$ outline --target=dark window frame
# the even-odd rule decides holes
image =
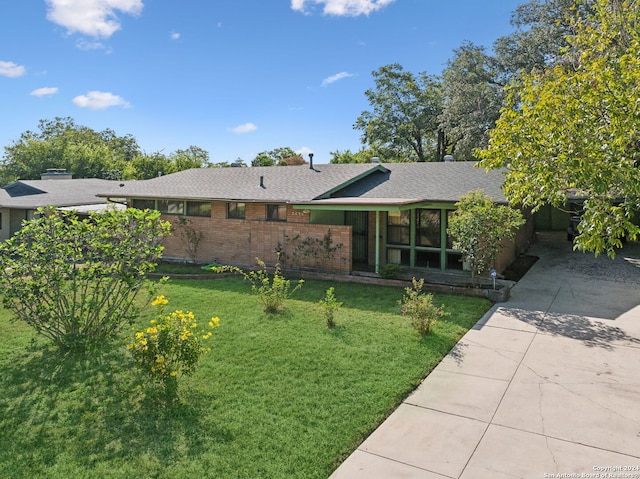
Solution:
[[[237,219],[244,220],[246,216],[246,203],[242,202],[227,202],[227,219]]]
[[[186,203],[185,216],[204,217],[211,217],[211,202],[201,201],[187,201]]]
[[[282,222],[287,222],[287,205],[284,203],[275,203],[271,204],[266,204],[266,217],[267,221]]]
[[[185,209],[183,200],[178,200],[162,199],[157,201],[157,208],[162,214],[180,216],[184,215]],[[170,211],[171,205],[175,206],[179,205],[179,212]]]
[[[156,209],[156,200],[152,199],[138,198],[134,198],[136,199],[132,199],[132,207],[138,209],[143,210],[147,209],[154,210]],[[149,205],[144,205],[141,207],[139,206],[141,202],[149,203]]]

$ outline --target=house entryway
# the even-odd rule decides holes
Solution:
[[[352,226],[352,262],[354,268],[367,265],[368,261],[368,212],[364,211],[345,211],[345,225]]]

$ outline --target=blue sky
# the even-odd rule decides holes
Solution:
[[[439,74],[455,49],[466,40],[490,48],[496,38],[514,31],[508,22],[512,12],[523,0],[90,0],[2,0],[0,12],[0,148],[8,145],[27,130],[37,130],[38,120],[67,116],[97,132],[110,127],[118,136],[134,135],[143,151],[168,153],[194,145],[209,151],[212,162],[242,160],[249,163],[258,152],[286,146],[304,154],[314,151],[316,163],[329,162],[331,150],[360,149],[360,132],[351,127],[362,111],[369,108],[364,92],[373,86],[371,71],[390,63],[400,63],[407,71]]]

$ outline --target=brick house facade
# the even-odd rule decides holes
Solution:
[[[116,188],[98,195],[105,198],[124,198],[129,206],[158,209],[173,226],[173,235],[165,239],[165,258],[185,260],[188,256],[181,232],[186,223],[201,234],[197,258],[202,263],[215,262],[245,266],[255,265],[257,258],[274,265],[280,252],[282,265],[346,273],[360,268],[378,272],[386,263],[397,263],[412,268],[426,268],[444,271],[464,269],[459,253],[452,249],[451,240],[446,233],[448,217],[461,197],[469,191],[481,189],[498,203],[507,203],[502,191],[503,173],[498,171],[485,172],[470,162],[436,163],[348,164],[269,167],[192,169],[148,180],[123,182]],[[496,269],[503,270],[533,236],[533,221],[528,221],[514,242],[509,243],[496,262]]]

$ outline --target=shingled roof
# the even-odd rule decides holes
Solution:
[[[125,198],[158,198],[196,200],[219,200],[253,202],[317,203],[328,202],[336,203],[353,201],[358,198],[363,202],[369,200],[374,203],[387,199],[395,201],[414,202],[423,201],[456,202],[466,193],[480,188],[497,202],[507,202],[501,189],[504,180],[502,171],[487,171],[477,168],[473,162],[445,162],[439,163],[330,164],[326,165],[315,165],[312,169],[308,165],[272,167],[228,168],[211,168],[191,169],[148,180],[113,182],[120,185],[112,189],[99,191],[99,196]]]
[[[46,206],[56,206],[61,207],[87,205],[94,205],[106,203],[106,199],[95,196],[97,192],[115,188],[121,182],[99,179],[49,179],[45,180],[19,180],[0,190],[0,208],[33,209]]]

